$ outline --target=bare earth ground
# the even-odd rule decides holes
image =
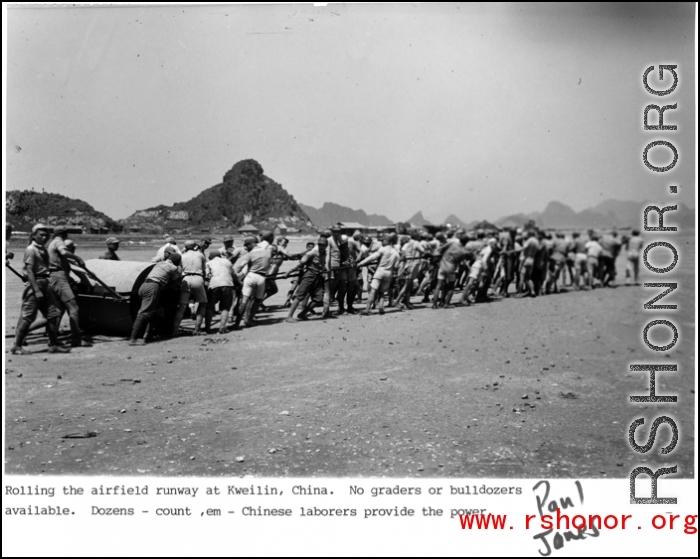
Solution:
[[[282,323],[286,310],[262,314],[259,326],[221,336],[189,337],[133,348],[124,339],[97,337],[94,348],[80,348],[67,355],[46,354],[46,339],[37,334],[30,339],[30,357],[5,355],[5,467],[8,474],[223,476],[627,477],[634,466],[678,464],[680,477],[693,477],[694,415],[694,235],[673,238],[682,255],[679,274],[667,279],[645,274],[641,281],[680,281],[673,300],[679,304],[679,311],[643,311],[642,304],[658,291],[636,286],[575,292],[530,299],[507,299],[463,309],[400,312],[392,309],[383,317],[345,316],[332,320],[292,324]],[[658,450],[670,441],[669,429],[661,427],[654,450],[645,456],[632,452],[627,441],[628,425],[638,417],[647,418],[636,439],[644,445],[650,423],[663,411],[677,419],[681,430],[678,446],[670,456],[662,458]],[[678,394],[679,405],[630,405],[629,395],[648,393],[648,374],[629,373],[629,363],[678,363],[678,374],[658,374],[657,394]],[[679,344],[665,356],[644,349],[640,332],[654,318],[671,318],[680,330]],[[21,282],[6,274],[6,349],[10,349],[20,304]],[[122,259],[148,260],[156,249],[121,247]],[[104,248],[79,241],[79,253],[86,259],[97,256]],[[97,436],[76,440],[62,436],[93,431]],[[666,343],[666,332],[658,332],[653,340]],[[624,279],[624,252],[617,265]],[[280,294],[286,294],[288,282],[280,282]],[[278,294],[271,304],[284,301]]]

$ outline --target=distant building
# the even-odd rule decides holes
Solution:
[[[257,228],[251,224],[247,224],[239,228],[237,232],[239,233],[246,234],[257,234],[261,231]]]
[[[285,224],[281,224],[279,225],[278,225],[274,228],[273,233],[276,236],[282,236],[287,235],[289,231]]]
[[[338,225],[341,229],[341,233],[349,236],[353,235],[355,231],[360,231],[360,233],[365,234],[369,232],[371,226],[361,224],[356,222],[339,222]]]
[[[485,220],[483,220],[473,225],[473,229],[482,229],[487,231],[496,232],[500,231],[502,229],[495,225]],[[534,221],[533,224],[534,226]]]
[[[447,229],[447,225],[437,225],[427,224],[422,227],[430,233],[434,235],[438,233]]]
[[[367,228],[367,234],[375,237],[380,235],[389,234],[396,232],[396,226],[371,226]]]
[[[407,222],[397,222],[395,226],[395,230],[398,234],[403,235],[408,235],[411,231],[416,230],[420,231],[425,230],[430,230],[430,228],[434,228],[435,226],[427,222],[423,224],[418,224]]]
[[[72,226],[67,226],[67,232],[70,234],[83,234],[84,232],[83,228],[82,227]],[[108,228],[100,228],[104,230],[104,232],[108,232]],[[53,227],[51,227],[51,233],[53,233]],[[103,231],[97,231],[98,233]],[[91,230],[93,229],[92,227]]]

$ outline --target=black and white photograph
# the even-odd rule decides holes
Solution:
[[[5,235],[3,480],[127,478],[135,485],[181,478],[267,480],[302,479],[312,493],[321,479],[381,480],[387,486],[408,480],[618,480],[622,497],[635,474],[641,487],[661,466],[675,468],[659,480],[695,478],[696,212],[696,3],[404,3],[394,4],[8,4],[5,11],[3,93]]]

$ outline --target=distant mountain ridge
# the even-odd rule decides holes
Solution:
[[[424,218],[422,211],[419,211],[406,221],[413,225],[421,226],[426,225],[431,225],[431,222]]]
[[[300,207],[309,217],[315,226],[319,229],[325,229],[339,222],[354,222],[371,226],[389,226],[396,223],[384,215],[374,214],[368,214],[363,210],[356,210],[337,204],[331,202],[327,202],[319,209],[303,204],[299,204]]]
[[[51,226],[62,224],[81,228],[88,233],[92,231],[101,232],[122,232],[121,224],[93,207],[83,200],[70,198],[59,194],[42,192],[16,190],[7,192],[5,204],[5,222],[13,227],[17,231],[30,231],[34,224],[41,223]]]
[[[213,233],[229,233],[244,225],[250,224],[260,229],[274,229],[277,225],[295,229],[300,232],[311,232],[314,228],[312,222],[294,198],[278,183],[264,175],[262,166],[253,159],[238,161],[224,176],[223,182],[207,189],[188,201],[167,206],[163,205],[138,211],[122,221],[124,226],[154,233],[182,230],[195,231],[205,231]]]
[[[596,228],[602,228],[607,229],[615,227],[621,228],[629,227],[642,229],[643,225],[643,215],[645,207],[652,203],[645,201],[640,202],[628,201],[623,201],[611,199],[601,202],[592,208],[585,209],[579,212],[560,202],[555,201],[548,204],[543,212],[536,212],[525,214],[516,214],[504,217],[495,221],[497,226],[521,226],[531,219],[535,221],[538,226],[545,228],[577,229]],[[678,209],[673,212],[666,212],[665,217],[667,224],[686,228],[695,226],[695,211],[684,204],[677,203]]]
[[[468,224],[455,215],[453,214],[448,215],[443,222],[448,223],[451,225],[455,225],[458,227],[464,228],[468,228],[469,224]]]
[[[51,225],[63,224],[83,228],[85,232],[122,232],[125,228],[150,233],[175,232],[179,230],[218,233],[232,232],[244,224],[251,224],[261,229],[274,229],[278,224],[306,234],[316,229],[324,229],[338,222],[353,222],[375,226],[390,226],[397,223],[384,215],[373,214],[328,202],[318,209],[297,202],[282,186],[263,174],[263,169],[254,159],[238,161],[224,176],[222,183],[206,189],[190,200],[168,206],[164,205],[137,211],[125,220],[116,221],[84,201],[52,193],[29,191],[8,191],[6,197],[5,221],[18,231],[28,231],[37,221]],[[503,217],[493,222],[500,227],[509,226],[520,227],[532,219],[542,228],[574,229],[643,227],[643,211],[652,202],[644,201],[639,202],[610,199],[578,212],[565,204],[557,201],[550,202],[542,212],[520,213]],[[664,214],[666,225],[675,225],[681,228],[693,228],[695,224],[695,210],[679,202],[678,210]],[[436,220],[435,224],[447,223],[468,229],[474,228],[479,221],[466,223],[453,213],[443,221]],[[421,210],[406,221],[415,225],[423,225],[429,223]]]

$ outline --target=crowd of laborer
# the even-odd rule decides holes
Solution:
[[[627,253],[627,281],[637,285],[642,238],[636,229],[629,236],[619,236],[617,232],[551,233],[534,227],[468,231],[450,228],[433,234],[423,230],[381,234],[376,239],[356,231],[352,236],[343,234],[338,226],[325,231],[301,253],[288,253],[288,239],[264,230],[259,237],[247,236],[240,247],[234,247],[233,236],[225,236],[221,247],[209,250],[213,239],[187,240],[181,249],[174,238],[168,237],[153,259],[154,266],[139,289],[140,308],[133,325],[129,344],[140,345],[157,335],[152,323],[163,314],[163,301],[168,300],[177,308],[166,332],[161,327],[159,336],[172,337],[179,335],[181,322],[188,312],[194,313],[194,334],[211,333],[214,315],[219,314],[217,333],[253,325],[266,299],[278,293],[277,279],[293,277],[292,288],[287,295],[287,322],[304,321],[315,315],[324,320],[346,314],[370,315],[374,308],[381,315],[389,305],[401,310],[413,309],[417,299],[435,309],[470,305],[494,297],[535,297],[560,291],[565,285],[577,290],[616,285],[616,259],[624,247]],[[32,228],[31,241],[24,254],[24,278],[27,284],[22,297],[22,307],[12,354],[22,354],[26,336],[39,311],[45,317],[50,353],[70,351],[58,342],[58,327],[64,311],[69,315],[73,348],[90,344],[89,338],[81,331],[72,272],[89,285],[83,260],[78,256],[65,226],[54,227],[52,241],[48,227],[39,223]],[[107,250],[101,258],[118,261],[119,239],[107,238]],[[285,260],[297,261],[289,271],[281,274],[280,267]],[[365,287],[368,294],[362,312],[355,306],[364,299]],[[461,290],[460,298],[453,303],[454,293]],[[6,251],[6,263],[13,256]]]

